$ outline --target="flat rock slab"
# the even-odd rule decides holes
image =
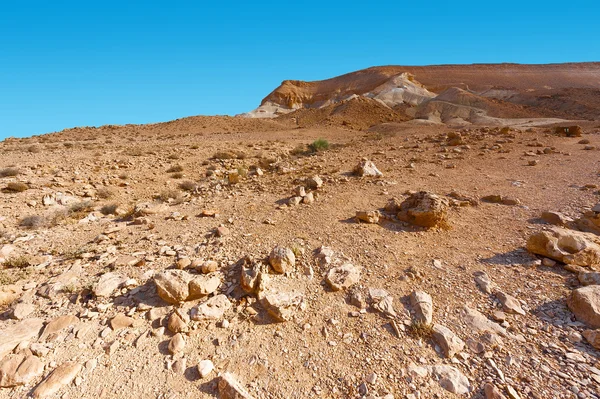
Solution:
[[[34,389],[32,396],[35,398],[45,398],[53,395],[59,391],[62,387],[71,383],[82,369],[82,365],[75,362],[67,362],[58,367],[43,381]]]
[[[0,361],[2,359],[23,341],[28,341],[38,336],[43,326],[43,320],[38,318],[34,318],[30,319],[27,319],[7,328],[0,332]]]
[[[43,373],[44,369],[44,365],[38,357],[31,355],[18,354],[13,356],[5,358],[0,364],[0,387],[11,387],[26,384]]]
[[[43,333],[40,337],[40,341],[44,341],[48,339],[51,335],[59,332],[77,324],[79,320],[76,316],[72,315],[64,315],[56,318],[48,323],[44,329]]]

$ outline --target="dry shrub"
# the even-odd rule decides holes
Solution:
[[[104,199],[108,199],[112,198],[115,194],[114,190],[110,187],[103,187],[99,189],[98,189],[96,194],[98,198]]]
[[[164,189],[156,198],[159,200],[165,202],[172,202],[179,203],[183,200],[182,196],[180,192],[174,189]]]
[[[12,177],[16,176],[20,174],[20,171],[16,168],[12,167],[8,167],[1,170],[0,171],[0,177]]]
[[[184,181],[179,184],[179,188],[185,191],[195,191],[197,187],[197,184],[192,181],[187,180],[185,181]]]
[[[167,169],[167,173],[183,172],[183,167],[180,165],[174,165]]]
[[[100,212],[104,215],[116,215],[118,207],[118,204],[114,203],[110,204],[108,204],[101,207]]]
[[[46,221],[44,217],[37,215],[32,215],[24,217],[20,221],[18,226],[23,227],[29,229],[36,229],[41,227],[44,226]]]
[[[84,217],[85,215],[93,210],[94,204],[92,201],[83,201],[78,203],[72,204],[69,208],[68,212],[69,216],[73,218],[77,218]]]
[[[30,188],[27,184],[20,182],[9,182],[6,187],[7,192],[8,191],[17,192],[21,192],[25,191]]]
[[[410,325],[408,329],[408,333],[413,337],[419,339],[427,339],[431,337],[433,333],[433,329],[432,325],[421,321],[415,321]]]
[[[17,256],[19,257],[15,257],[9,258],[4,261],[2,265],[4,269],[8,269],[19,268],[17,269],[25,268],[31,265],[27,257],[23,256]]]
[[[184,177],[183,173],[179,172],[177,173],[175,173],[170,176],[174,179],[180,179]]]
[[[28,152],[33,153],[37,153],[41,152],[41,147],[38,145],[32,145],[27,148],[27,150]]]

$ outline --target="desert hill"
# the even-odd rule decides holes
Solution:
[[[459,106],[446,108],[446,113],[453,113],[462,118],[466,115],[486,115],[509,118],[532,117],[555,117],[567,119],[597,119],[600,115],[600,62],[538,65],[500,64],[445,65],[431,66],[392,66],[374,67],[319,81],[307,82],[296,80],[287,80],[263,99],[259,108],[245,115],[255,117],[273,117],[299,109],[324,107],[358,96],[377,99],[392,108],[404,103],[421,110],[410,109],[407,115],[412,116],[418,113],[420,118],[426,118],[431,114],[439,111],[436,106],[422,104],[445,92],[445,98],[439,100]],[[448,89],[461,89],[463,95],[453,98],[458,101],[448,101]],[[471,96],[469,103],[478,105],[465,108],[464,100],[467,93]]]

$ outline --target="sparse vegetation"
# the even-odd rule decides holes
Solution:
[[[115,215],[117,214],[118,204],[114,203],[110,204],[108,204],[101,207],[100,212],[104,215]]]
[[[180,179],[184,177],[183,173],[179,172],[177,173],[175,173],[170,176],[174,179]]]
[[[33,153],[37,153],[41,152],[41,147],[38,145],[32,145],[27,148],[27,150],[28,152]]]
[[[39,228],[43,226],[45,223],[45,218],[39,215],[30,215],[30,216],[23,217],[19,223],[19,226],[24,228],[33,229]]]
[[[103,187],[99,189],[98,189],[96,193],[96,196],[101,199],[109,199],[113,197],[114,197],[115,193],[113,189],[109,187]]]
[[[17,192],[21,192],[25,191],[30,188],[27,184],[20,182],[9,182],[6,187],[5,189],[8,191]]]
[[[8,269],[19,269],[24,268],[30,266],[30,263],[27,257],[23,256],[17,256],[19,257],[14,257],[6,259],[2,264],[3,268]]]
[[[68,212],[69,216],[73,218],[79,218],[83,217],[88,213],[92,211],[94,207],[94,203],[91,201],[81,201],[83,202],[76,203],[70,206]]]
[[[181,172],[183,171],[183,167],[180,165],[174,165],[167,169],[167,173],[172,173]]]
[[[182,196],[180,192],[174,189],[164,189],[156,198],[159,200],[165,202],[173,202],[178,203],[182,201]]]
[[[310,146],[309,146],[312,152],[318,152],[327,150],[330,146],[329,142],[326,139],[320,138],[311,143]]]
[[[184,181],[179,184],[179,188],[185,191],[195,191],[197,187],[197,184],[192,181],[187,180],[185,181]]]
[[[408,332],[413,338],[420,339],[428,339],[432,336],[433,330],[432,325],[421,321],[414,321],[408,328]]]
[[[1,170],[0,171],[0,177],[12,177],[16,176],[20,174],[20,171],[16,168],[12,167],[8,167]]]

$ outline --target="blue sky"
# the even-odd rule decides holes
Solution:
[[[380,1],[230,2],[174,1],[47,1],[7,0],[0,3],[0,139],[10,136],[24,137],[76,126],[158,122],[191,115],[235,114],[251,110],[284,79],[317,80],[376,65],[413,65],[504,62],[541,63],[583,61],[600,61],[600,7],[589,1],[502,1],[422,2]]]

